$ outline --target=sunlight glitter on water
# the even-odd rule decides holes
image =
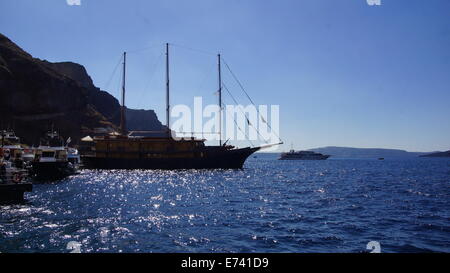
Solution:
[[[78,175],[55,183],[35,185],[33,192],[27,195],[27,204],[0,206],[0,252],[67,252],[66,246],[69,241],[79,242],[84,252],[363,252],[368,242],[375,238],[382,242],[383,250],[389,252],[428,251],[449,251],[450,245],[449,211],[450,181],[449,163],[444,160],[396,160],[379,162],[374,160],[330,160],[319,162],[285,162],[262,156],[248,161],[244,170],[145,171],[141,170],[125,171],[83,171]]]

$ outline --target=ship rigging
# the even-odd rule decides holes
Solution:
[[[125,111],[126,77],[126,51],[123,55],[120,130],[119,134],[112,134],[101,136],[97,136],[92,139],[93,143],[91,152],[82,156],[82,160],[85,168],[94,169],[235,169],[242,168],[245,161],[250,155],[261,149],[272,146],[282,144],[282,142],[254,147],[237,148],[231,145],[227,145],[227,141],[223,142],[222,135],[222,94],[223,86],[231,94],[222,81],[222,59],[220,54],[217,55],[218,77],[218,89],[219,123],[218,130],[219,146],[205,146],[205,139],[198,139],[193,137],[187,138],[175,139],[170,128],[170,95],[169,44],[165,43],[165,51],[166,67],[165,71],[166,77],[165,85],[166,93],[166,119],[165,132],[148,132],[143,136],[135,136],[133,132],[128,132],[126,125]],[[251,99],[226,62],[226,66],[254,106]]]

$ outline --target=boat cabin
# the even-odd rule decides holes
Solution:
[[[40,162],[50,162],[67,161],[68,159],[67,150],[63,148],[65,147],[57,148],[53,147],[51,147],[46,148],[38,148],[35,153],[35,159],[33,160]]]
[[[125,158],[129,159],[138,158],[168,158],[179,157],[190,158],[195,156],[195,151],[198,151],[205,146],[203,140],[193,138],[176,140],[170,137],[143,137],[121,136],[106,136],[102,137],[94,137],[94,145],[91,150],[96,153],[96,157],[105,158]]]

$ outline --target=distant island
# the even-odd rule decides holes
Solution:
[[[443,152],[438,152],[422,155],[420,156],[423,157],[450,157],[450,149],[449,151]]]
[[[420,152],[409,152],[404,150],[394,149],[372,148],[362,148],[342,147],[328,146],[330,147],[325,147],[310,149],[312,151],[324,154],[331,155],[332,157],[345,158],[376,158],[409,157],[416,157],[425,155],[430,153]]]

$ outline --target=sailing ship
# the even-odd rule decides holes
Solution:
[[[219,146],[205,146],[205,139],[198,139],[193,137],[177,139],[173,139],[170,127],[170,96],[169,73],[169,46],[167,42],[166,47],[166,127],[164,132],[154,132],[139,136],[131,132],[127,132],[125,121],[125,95],[126,51],[123,55],[123,66],[120,132],[102,136],[96,136],[89,140],[93,142],[91,151],[82,155],[83,166],[88,169],[212,169],[240,169],[249,156],[259,150],[268,146],[237,148],[222,142],[221,124],[219,128]],[[219,88],[218,92],[219,102],[219,120],[222,121],[222,91],[221,68],[221,57],[218,53],[218,68]]]

